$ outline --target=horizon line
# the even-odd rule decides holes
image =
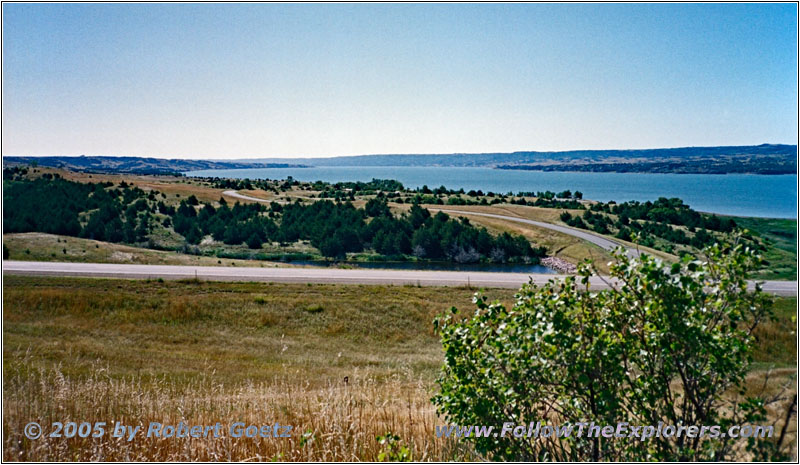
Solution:
[[[778,143],[766,142],[761,144],[733,145],[693,145],[666,147],[629,148],[625,149],[617,148],[587,148],[560,150],[524,150],[502,151],[466,152],[438,152],[416,153],[367,153],[343,155],[323,155],[315,156],[311,155],[293,156],[234,156],[230,158],[209,157],[195,158],[189,156],[185,157],[164,155],[103,155],[95,154],[89,155],[85,154],[75,155],[70,154],[64,155],[10,155],[2,154],[2,157],[32,157],[36,158],[57,157],[79,158],[88,157],[150,158],[155,159],[180,160],[198,160],[221,161],[270,159],[282,159],[289,160],[347,158],[373,156],[446,156],[461,155],[465,156],[493,154],[538,153],[549,154],[576,152],[609,151],[625,152],[630,151],[667,150],[707,148],[779,146],[798,147],[798,143]]]

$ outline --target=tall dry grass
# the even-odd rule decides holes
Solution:
[[[99,460],[214,460],[361,461],[376,460],[383,447],[375,437],[391,432],[401,437],[418,460],[474,459],[466,445],[435,439],[434,425],[440,424],[430,400],[442,350],[431,330],[432,317],[450,304],[469,305],[473,290],[366,286],[267,285],[250,283],[158,282],[118,280],[5,277],[3,298],[4,370],[3,389],[4,459],[48,461]],[[294,425],[292,438],[145,439],[141,433],[131,442],[109,438],[42,438],[31,441],[22,436],[25,424],[35,420],[49,431],[51,422],[106,422],[107,430],[116,421],[145,428],[151,421],[165,424],[224,425],[225,434],[232,423]],[[497,296],[510,296],[510,290],[501,290]]]
[[[430,384],[423,381],[398,376],[383,380],[360,377],[358,372],[349,380],[317,386],[290,376],[282,376],[266,382],[225,385],[212,370],[187,382],[133,376],[119,380],[108,376],[107,369],[98,366],[91,376],[79,379],[67,377],[58,369],[20,372],[4,382],[3,417],[4,436],[3,459],[9,461],[376,461],[384,448],[375,438],[390,431],[399,436],[417,461],[482,461],[466,441],[435,437],[435,426],[444,424],[430,402]],[[180,421],[189,426],[222,424],[222,436],[217,438],[145,438],[149,422],[177,425]],[[106,422],[106,432],[102,438],[47,438],[54,422]],[[293,425],[290,438],[235,438],[228,434],[233,422],[243,422],[247,425]],[[748,380],[748,390],[765,390],[777,397],[785,394],[787,370],[782,370],[766,385],[763,373],[752,373]],[[786,422],[785,402],[780,402],[769,408],[769,418],[777,436]],[[111,431],[116,422],[140,428],[133,440],[112,437]],[[34,420],[44,427],[45,435],[32,441],[23,436],[24,426]],[[793,450],[797,432],[796,419],[789,418],[786,443]],[[17,363],[28,363],[23,357]]]
[[[346,384],[342,382],[316,387],[289,377],[281,377],[267,382],[227,385],[210,373],[185,383],[135,377],[116,379],[104,375],[106,369],[98,368],[92,376],[81,379],[69,378],[57,369],[28,373],[5,380],[3,421],[5,431],[3,459],[7,461],[282,461],[375,461],[383,449],[375,437],[393,431],[411,448],[415,461],[477,460],[465,443],[436,438],[433,427],[440,423],[430,401],[429,385],[405,379],[380,381],[355,376]],[[222,436],[218,438],[145,438],[150,421],[164,424],[211,425],[222,423]],[[55,422],[106,422],[106,434],[100,438],[50,438],[51,424]],[[229,436],[229,426],[238,421],[251,425],[294,425],[290,438],[234,438]],[[143,427],[132,441],[110,437],[114,422]],[[38,421],[46,433],[38,440],[28,440],[22,432],[29,421]]]

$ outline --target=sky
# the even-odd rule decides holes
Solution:
[[[190,158],[310,157],[391,153],[465,153],[534,150],[609,149],[798,143],[797,8],[794,4],[56,4],[3,4],[2,11],[2,155],[118,155]]]

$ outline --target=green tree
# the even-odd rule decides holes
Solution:
[[[263,246],[263,242],[260,236],[255,232],[250,235],[246,242],[248,247],[252,249],[259,249]]]
[[[730,245],[715,245],[706,249],[703,262],[686,256],[680,263],[668,264],[644,254],[637,260],[629,259],[621,248],[615,252],[616,262],[611,265],[611,290],[594,291],[588,287],[593,270],[583,263],[578,276],[538,287],[529,283],[520,290],[516,304],[510,309],[476,294],[477,313],[464,316],[456,310],[435,320],[444,347],[445,363],[438,383],[442,389],[432,400],[449,422],[465,425],[535,424],[570,425],[586,422],[612,426],[624,421],[632,425],[721,425],[724,432],[727,426],[764,420],[764,399],[742,397],[744,382],[752,357],[753,332],[759,323],[770,315],[771,301],[758,285],[748,293],[746,276],[760,261],[753,251],[736,242]],[[651,437],[645,441],[610,438],[569,437],[564,439],[508,436],[472,438],[477,451],[494,460],[693,461],[703,460],[784,459],[774,439],[751,439],[745,450],[732,438]]]
[[[323,241],[319,248],[321,254],[324,256],[329,258],[342,259],[346,258],[346,254],[345,247],[340,237],[336,236],[327,238]]]
[[[146,241],[149,232],[150,226],[150,216],[147,212],[139,217],[139,223],[135,231],[136,241],[139,242]]]
[[[203,238],[203,233],[196,224],[192,223],[189,228],[184,234],[184,238],[186,239],[187,243],[195,245],[200,243]]]
[[[365,214],[370,217],[387,216],[391,215],[386,199],[374,198],[369,200],[368,200],[365,206]]]

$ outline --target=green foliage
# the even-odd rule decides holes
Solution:
[[[206,233],[229,244],[245,243],[252,248],[259,248],[266,241],[289,243],[307,239],[323,256],[336,259],[344,259],[348,253],[360,252],[369,248],[384,256],[399,256],[411,254],[415,247],[425,258],[463,262],[476,262],[482,259],[500,262],[509,261],[534,261],[545,254],[545,248],[533,248],[523,236],[505,233],[494,238],[483,228],[473,226],[465,219],[455,220],[441,212],[432,218],[429,211],[414,204],[406,215],[396,217],[391,214],[385,199],[378,198],[368,201],[365,209],[358,209],[349,202],[333,202],[329,200],[320,200],[307,205],[294,203],[283,206],[278,210],[273,207],[271,213],[280,212],[278,223],[265,216],[266,208],[258,204],[241,205],[237,203],[231,208],[224,204],[216,209],[209,204],[198,210],[183,201],[173,216],[174,230],[183,235],[190,244],[197,244]]]
[[[34,181],[8,181],[4,183],[4,208],[3,229],[4,233],[37,231],[58,234],[76,236],[81,232],[81,226],[78,220],[78,213],[88,210],[95,205],[89,195],[93,190],[93,186],[74,183],[61,179],[51,180],[40,178]]]
[[[735,221],[729,218],[721,218],[714,215],[705,215],[693,210],[680,199],[674,198],[669,199],[661,197],[657,201],[640,203],[636,202],[627,202],[616,206],[612,211],[616,213],[626,212],[629,217],[636,219],[647,219],[658,222],[663,222],[675,225],[684,225],[690,227],[702,228],[722,232],[731,232],[736,226]]]
[[[316,313],[320,313],[324,311],[324,307],[322,305],[318,304],[313,304],[305,308],[305,311],[309,313],[315,314]]]
[[[764,244],[765,248],[763,255],[767,265],[766,269],[760,271],[759,276],[765,279],[782,279],[797,280],[797,219],[740,218],[736,218],[737,226],[750,232],[758,242]]]
[[[495,237],[491,236],[484,228],[477,228],[473,226],[464,217],[458,221],[451,220],[448,215],[440,212],[434,216],[426,219],[414,233],[411,242],[412,248],[423,251],[426,258],[464,262],[478,261],[481,256],[486,257],[495,262],[513,261],[523,259],[532,260],[544,256],[547,251],[543,248],[533,248],[527,240],[522,236],[505,233]],[[412,223],[416,222],[413,216],[417,213],[412,210]]]
[[[272,220],[262,215],[266,211],[266,207],[260,204],[241,204],[237,202],[231,209],[226,203],[217,208],[207,203],[198,210],[188,202],[182,201],[172,217],[172,222],[177,233],[182,234],[190,244],[198,244],[205,235],[211,234],[214,239],[233,245],[245,243],[252,249],[258,249],[276,233],[277,227]]]
[[[259,249],[263,246],[263,241],[259,234],[255,232],[253,232],[247,240],[246,242],[249,248],[254,249]]]
[[[736,239],[733,244],[711,246],[705,250],[705,261],[685,257],[681,262],[669,265],[645,254],[633,261],[620,249],[615,252],[616,262],[610,266],[612,290],[593,291],[589,288],[590,266],[581,265],[579,275],[539,287],[527,283],[517,295],[517,303],[510,309],[476,294],[477,311],[471,316],[456,311],[435,320],[445,352],[445,363],[438,382],[442,390],[432,400],[449,422],[464,425],[501,425],[507,421],[521,425],[539,421],[553,426],[584,422],[613,426],[622,421],[634,425],[734,425],[757,420],[764,401],[757,398],[731,398],[731,392],[741,393],[752,357],[753,331],[771,313],[771,300],[757,285],[754,292],[748,292],[746,276],[759,262],[758,256]],[[744,451],[730,438],[650,438],[646,441],[581,437],[564,438],[507,437],[471,438],[478,452],[493,460],[691,461],[744,459]],[[754,440],[750,452],[779,458],[771,439]]]
[[[716,242],[718,236],[709,232],[730,233],[738,226],[732,218],[721,218],[714,215],[702,214],[693,210],[680,199],[662,197],[655,201],[640,202],[635,201],[618,204],[614,202],[604,203],[595,203],[580,217],[575,217],[564,211],[559,218],[569,226],[594,231],[601,234],[612,234],[619,239],[630,240],[635,234],[639,239],[639,244],[672,253],[675,248],[675,244],[689,246],[699,250]],[[751,247],[763,250],[761,242],[749,235],[742,236],[750,242]],[[604,212],[618,215],[616,222]],[[669,244],[657,243],[656,237],[664,240]]]
[[[380,179],[373,178],[370,182],[347,182],[327,183],[319,181],[312,184],[312,189],[322,191],[320,195],[323,198],[340,198],[351,194],[364,195],[373,195],[377,193],[388,193],[401,192],[405,190],[403,184],[396,180]]]
[[[23,179],[4,182],[4,206],[3,233],[28,232],[40,232],[81,237],[112,242],[135,242],[144,240],[148,230],[147,202],[145,193],[141,189],[120,184],[120,189],[112,189],[112,183],[77,183],[47,174],[34,180]],[[81,222],[80,217],[89,217],[84,226]]]
[[[391,215],[386,199],[376,198],[372,199],[368,200],[365,206],[365,212],[367,216],[372,217],[387,216]]]
[[[382,436],[378,436],[376,439],[383,447],[382,451],[378,454],[378,462],[413,462],[413,456],[408,446],[403,443],[398,435],[395,435],[389,432]]]
[[[307,204],[297,202],[284,205],[272,202],[269,207],[259,203],[230,205],[220,202],[219,207],[200,201],[192,194],[175,207],[158,199],[155,192],[147,193],[124,182],[115,190],[111,184],[81,184],[49,176],[32,181],[20,179],[21,171],[9,170],[3,173],[7,180],[4,185],[4,233],[36,231],[75,236],[110,242],[147,243],[155,226],[170,227],[185,239],[184,251],[200,251],[196,246],[208,235],[229,245],[246,245],[255,251],[270,241],[285,244],[301,240],[308,241],[327,258],[344,259],[349,254],[371,249],[383,256],[402,258],[411,254],[428,259],[466,263],[482,261],[536,263],[547,251],[541,247],[535,248],[522,236],[505,233],[495,237],[482,228],[473,226],[465,219],[454,219],[443,213],[432,216],[426,209],[414,204],[407,214],[396,217],[391,214],[387,199],[403,188],[402,184],[388,180],[374,180],[369,183],[344,183],[321,185],[360,193],[377,192],[377,196],[369,200],[362,210],[348,202],[322,200]],[[423,187],[418,200],[442,203],[441,195],[458,194],[442,186],[433,190]],[[252,187],[271,188],[273,182],[243,180]],[[287,179],[286,185],[295,187],[296,181]],[[211,180],[221,185],[230,186],[221,180]],[[496,196],[492,202],[503,200]]]

